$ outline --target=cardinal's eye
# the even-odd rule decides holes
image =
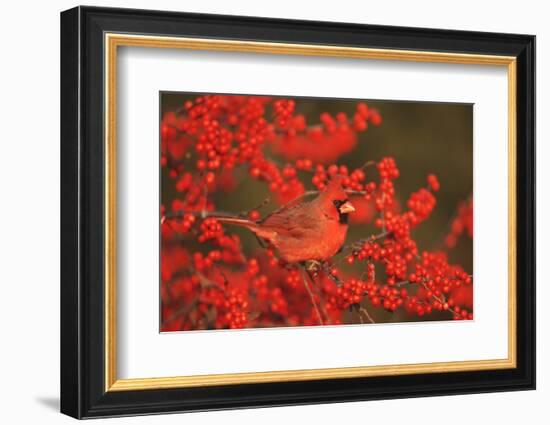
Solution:
[[[333,203],[334,204],[336,208],[338,208],[347,202],[347,200],[334,200]]]

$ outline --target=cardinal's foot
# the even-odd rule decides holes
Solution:
[[[322,267],[322,263],[320,261],[314,260],[309,260],[305,262],[305,268],[308,273],[312,274],[316,274],[320,271]]]

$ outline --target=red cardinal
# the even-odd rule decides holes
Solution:
[[[356,210],[349,201],[341,183],[342,177],[335,175],[324,190],[315,199],[308,201],[298,198],[288,203],[261,220],[257,221],[236,218],[222,217],[215,217],[219,222],[237,225],[248,228],[260,238],[277,249],[281,259],[289,263],[297,263],[311,260],[322,261],[327,260],[337,253],[344,243],[348,227],[348,214]]]

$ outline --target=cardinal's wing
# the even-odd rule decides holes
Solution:
[[[271,229],[281,236],[285,236],[299,239],[312,232],[316,232],[320,230],[320,221],[316,219],[312,213],[309,203],[296,204],[286,205],[277,210],[266,218],[261,224],[263,227]]]

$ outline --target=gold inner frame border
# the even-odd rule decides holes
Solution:
[[[517,242],[516,225],[516,93],[516,57],[504,56],[438,52],[298,44],[138,35],[106,33],[104,37],[105,55],[104,71],[105,125],[104,137],[105,157],[105,185],[104,189],[105,211],[105,271],[104,275],[105,303],[104,331],[105,343],[105,364],[104,375],[105,391],[126,391],[264,383],[401,375],[508,369],[516,367],[516,330],[516,257]],[[271,54],[332,57],[419,62],[503,66],[507,68],[508,78],[508,284],[508,357],[504,359],[351,367],[206,375],[117,379],[116,268],[117,263],[116,220],[116,143],[117,53],[120,46],[240,52]]]

